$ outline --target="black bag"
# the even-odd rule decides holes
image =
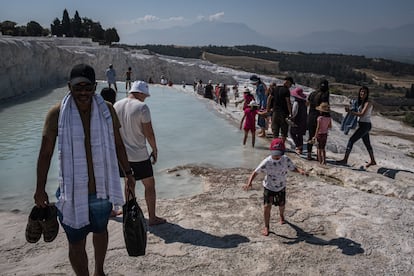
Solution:
[[[132,190],[129,190],[127,201],[123,206],[123,233],[127,251],[129,256],[140,256],[145,255],[146,246],[147,242],[147,229],[144,216],[142,211],[135,198],[132,194]]]

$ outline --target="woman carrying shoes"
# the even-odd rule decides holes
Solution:
[[[370,141],[369,131],[370,131],[372,127],[371,120],[371,115],[373,107],[372,103],[369,100],[369,90],[367,86],[362,86],[359,91],[358,98],[358,111],[351,111],[349,107],[345,107],[345,111],[350,113],[355,116],[359,117],[358,128],[349,139],[346,150],[345,155],[343,159],[336,162],[339,164],[347,164],[350,153],[355,142],[362,138],[364,144],[369,154],[370,158],[370,162],[365,166],[368,167],[376,164],[372,147]]]

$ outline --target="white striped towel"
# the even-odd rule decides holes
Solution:
[[[70,92],[62,100],[59,118],[58,129],[59,178],[60,195],[56,206],[63,215],[63,223],[73,228],[78,229],[83,227],[89,224],[88,191],[88,171],[85,148],[85,136],[81,118],[77,106]],[[107,105],[100,95],[94,95],[91,107],[90,134],[92,157],[96,188],[96,192],[97,198],[107,199],[115,205],[122,205],[124,202],[120,181],[116,151],[112,119],[111,114]]]

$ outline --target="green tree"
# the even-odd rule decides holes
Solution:
[[[411,89],[407,89],[406,92],[406,98],[414,98],[414,84],[412,84],[411,87]]]
[[[26,27],[26,31],[28,36],[42,36],[43,34],[43,27],[38,23],[34,21],[31,21],[27,23]]]
[[[105,32],[101,26],[99,22],[95,22],[91,21],[93,22],[90,30],[89,37],[91,37],[93,41],[103,42],[104,40],[104,34]]]
[[[17,25],[16,30],[14,35],[17,36],[27,36],[27,33],[26,26],[18,26]]]
[[[414,84],[412,84],[410,89],[408,93],[409,93],[409,98],[414,98]]]
[[[71,30],[71,24],[68,12],[66,9],[63,12],[62,22],[61,23],[62,27],[62,31],[63,35],[68,36],[66,37],[71,37],[73,36]]]
[[[73,19],[72,20],[71,25],[72,29],[72,33],[74,37],[82,37],[82,20],[79,15],[78,11],[76,11]]]
[[[110,45],[114,42],[119,42],[120,40],[119,36],[118,35],[117,30],[114,28],[110,28],[106,30],[105,31],[104,35],[105,43]]]
[[[404,117],[403,120],[403,121],[409,125],[414,126],[414,114],[409,112],[407,112]]]
[[[91,19],[85,17],[85,18],[82,19],[83,23],[82,24],[82,30],[81,32],[83,36],[81,37],[90,37],[90,33],[92,28],[93,22]]]
[[[61,22],[60,21],[58,18],[55,18],[53,22],[50,27],[51,27],[51,34],[60,37],[63,35]]]
[[[49,29],[47,28],[43,28],[42,35],[43,36],[49,36],[51,33]]]
[[[7,20],[0,23],[0,31],[1,31],[3,35],[17,35],[17,32],[16,27],[17,23],[15,22],[9,21]]]

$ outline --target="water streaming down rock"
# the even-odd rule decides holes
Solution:
[[[192,195],[202,192],[201,181],[194,181],[197,177],[184,170],[174,174],[169,172],[172,168],[189,164],[222,167],[231,167],[236,166],[251,167],[263,157],[263,150],[254,150],[249,147],[241,148],[241,140],[239,131],[224,118],[216,116],[212,109],[217,105],[212,101],[191,96],[192,86],[186,89],[157,85],[150,85],[151,97],[145,100],[151,110],[153,125],[156,136],[159,152],[158,162],[154,167],[157,189],[159,198],[174,198]],[[25,97],[23,101],[19,99],[2,106],[0,125],[0,210],[18,210],[27,211],[33,203],[32,199],[36,181],[36,163],[39,150],[44,119],[49,108],[60,101],[68,91],[64,86],[51,91]],[[57,162],[56,149],[49,172],[47,188],[51,202],[55,201],[54,194],[56,190],[58,173]],[[103,81],[98,81],[98,92],[107,84]],[[143,194],[143,185],[137,185],[138,194]],[[116,95],[118,100],[125,97],[125,93],[121,92]],[[257,146],[265,148],[259,140]],[[124,83],[120,83],[120,87],[124,87]]]

